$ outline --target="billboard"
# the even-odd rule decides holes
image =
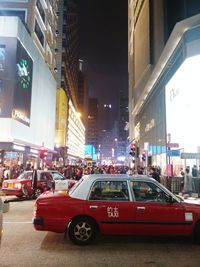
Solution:
[[[167,133],[170,138],[170,143],[177,143],[181,149],[185,152],[190,152],[196,153],[200,144],[199,135],[200,137],[200,127],[198,122],[199,116],[199,106],[200,92],[199,88],[200,80],[199,70],[200,64],[200,56],[198,55],[186,59],[180,67],[173,76],[166,86],[165,90],[166,94],[166,119]]]
[[[18,39],[17,41],[17,47],[16,62],[15,67],[16,65],[15,74],[15,82],[14,91],[13,104],[12,117],[15,119],[28,126],[30,126],[30,120],[31,102],[32,84],[33,64],[33,60],[22,45]]]
[[[0,37],[0,118],[13,118],[28,126],[30,125],[30,114],[31,102],[32,84],[32,80],[33,62],[31,58],[25,49],[17,38],[13,37]]]
[[[94,145],[85,145],[85,158],[88,159],[96,160],[95,148]]]
[[[60,88],[61,89],[57,89],[56,98],[56,132],[55,143],[61,147],[65,147],[66,145],[66,141],[67,123],[67,118],[68,106],[67,97],[65,92],[64,89]]]

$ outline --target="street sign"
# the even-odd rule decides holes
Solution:
[[[200,159],[200,153],[181,153],[181,158],[184,159]]]
[[[180,156],[180,150],[167,150],[167,156],[171,156],[176,157]]]
[[[92,161],[87,161],[87,167],[92,167]]]
[[[172,148],[178,148],[179,146],[179,144],[177,143],[167,143],[167,147]]]

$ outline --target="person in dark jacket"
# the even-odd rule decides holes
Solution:
[[[33,195],[32,197],[34,198],[36,196],[37,184],[38,179],[37,176],[37,171],[38,170],[34,169],[32,175],[32,181]]]
[[[151,173],[152,177],[153,178],[160,183],[160,177],[159,173],[157,169],[153,167],[152,170],[152,175]]]

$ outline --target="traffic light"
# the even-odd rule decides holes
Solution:
[[[42,146],[40,149],[40,158],[43,159],[47,156],[47,150]]]
[[[131,144],[130,149],[130,150],[129,154],[133,157],[135,157],[136,153],[136,144]]]
[[[146,161],[146,151],[143,151],[142,154],[142,161]]]

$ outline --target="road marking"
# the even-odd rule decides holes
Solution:
[[[6,222],[4,220],[3,224],[32,224],[32,222],[31,221],[23,222],[8,222],[10,221]]]

